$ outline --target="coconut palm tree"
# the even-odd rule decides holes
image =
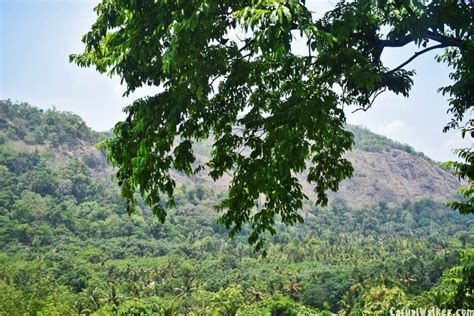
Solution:
[[[446,292],[441,289],[439,287],[434,290],[430,291],[429,296],[433,305],[440,308],[445,307],[445,305],[448,299],[447,296]]]
[[[194,281],[194,278],[184,278],[183,280],[183,284],[180,286],[174,289],[178,294],[177,298],[178,297],[184,296],[185,297],[193,293],[196,288],[196,285]]]
[[[290,294],[290,296],[293,300],[297,300],[298,298],[298,294],[301,288],[300,284],[298,283],[296,279],[291,279],[288,283],[284,284],[283,287],[284,291]]]
[[[340,307],[339,313],[337,314],[342,316],[349,315],[353,308],[355,303],[355,295],[350,291],[344,294],[341,299],[338,303]]]
[[[118,311],[120,305],[124,300],[125,298],[119,293],[118,293],[114,284],[109,284],[109,290],[105,299],[102,300],[111,305],[113,306],[113,311],[114,315],[116,315]]]
[[[85,301],[89,303],[88,305],[90,305],[96,310],[100,308],[101,306],[100,301],[103,294],[96,286],[90,286],[88,287],[87,287],[82,291],[80,295],[83,297]]]
[[[248,298],[250,302],[255,303],[253,302],[258,302],[262,300],[264,296],[264,294],[260,291],[254,287],[253,287],[249,290],[248,294]]]

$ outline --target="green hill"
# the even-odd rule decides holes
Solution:
[[[277,224],[278,234],[267,238],[267,258],[254,253],[246,241],[248,228],[234,239],[229,239],[226,230],[218,224],[214,206],[223,195],[226,179],[213,184],[205,174],[189,180],[176,173],[180,184],[176,191],[177,207],[169,212],[166,223],[160,225],[148,208],[141,207],[139,212],[131,216],[127,214],[113,179],[113,170],[106,165],[104,154],[93,145],[110,134],[91,131],[77,115],[51,110],[43,111],[29,105],[0,101],[0,315],[68,315],[77,314],[111,315],[172,315],[171,310],[180,315],[314,315],[340,311],[351,315],[370,314],[387,307],[432,306],[435,298],[453,307],[453,289],[446,284],[450,268],[459,264],[459,251],[473,245],[471,233],[474,216],[463,216],[445,207],[441,200],[450,197],[456,187],[456,179],[436,164],[410,148],[356,127],[350,127],[356,138],[355,150],[349,154],[356,168],[356,182],[345,184],[340,195],[334,195],[330,207],[321,210],[308,201],[302,212],[306,223],[292,227]],[[391,183],[403,179],[412,184],[414,192],[386,195]],[[206,159],[208,144],[202,143],[196,149],[202,162]],[[379,179],[379,196],[354,198],[374,191],[373,182]],[[371,187],[353,192],[351,185]],[[381,162],[371,167],[374,158]],[[392,168],[383,173],[385,165]]]

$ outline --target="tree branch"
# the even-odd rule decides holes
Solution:
[[[396,40],[380,40],[380,45],[381,49],[382,49],[386,47],[402,47],[411,42],[414,40],[411,34],[409,34],[404,37],[404,38]]]
[[[377,92],[375,92],[375,91],[371,94],[374,95],[372,99],[368,105],[356,109],[351,113],[355,113],[362,110],[364,112],[371,108],[377,97],[386,91],[386,87],[383,88]]]
[[[451,45],[442,44],[438,44],[427,48],[418,52],[417,52],[411,57],[403,63],[395,68],[387,72],[386,74],[390,74],[396,72],[396,71],[401,69],[412,61],[419,56],[427,52],[435,49],[442,48],[449,46]]]
[[[447,46],[452,46],[460,48],[462,44],[462,40],[461,39],[443,35],[435,32],[430,31],[426,31],[426,37],[433,40],[438,42]]]
[[[241,52],[249,48],[254,42],[254,40],[252,39],[244,39],[243,41],[245,42],[244,46],[239,49],[238,51]],[[239,39],[240,41],[240,38]]]
[[[425,31],[425,37],[432,40],[436,41],[446,46],[452,46],[460,48],[462,44],[462,40],[461,39],[448,36],[434,32],[430,31]],[[411,34],[409,34],[404,37],[400,39],[394,40],[380,40],[379,45],[382,51],[386,47],[402,47],[415,40]]]

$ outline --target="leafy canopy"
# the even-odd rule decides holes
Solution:
[[[216,180],[228,172],[233,176],[228,195],[219,206],[222,211],[221,222],[231,229],[231,234],[237,233],[244,223],[250,223],[253,231],[248,240],[260,249],[265,231],[275,232],[273,226],[275,217],[279,215],[286,224],[303,221],[298,212],[305,197],[296,175],[306,170],[307,181],[314,184],[318,204],[327,204],[326,190],[337,190],[340,182],[352,174],[351,164],[342,156],[353,144],[352,134],[344,129],[345,119],[343,108],[350,105],[363,110],[370,108],[375,97],[385,90],[408,96],[414,71],[404,69],[415,58],[430,50],[445,48],[445,53],[438,59],[452,67],[453,84],[441,90],[451,96],[449,108],[454,120],[445,128],[459,128],[472,105],[473,61],[472,22],[473,8],[469,1],[423,1],[393,0],[340,2],[322,18],[315,19],[304,1],[288,0],[217,1],[213,0],[158,0],[154,1],[104,0],[96,7],[97,21],[83,38],[85,52],[70,56],[72,61],[83,67],[95,66],[98,72],[120,76],[127,86],[126,95],[145,85],[160,87],[160,93],[136,101],[124,110],[129,114],[125,121],[117,123],[114,130],[115,138],[105,143],[111,162],[118,167],[117,175],[122,192],[131,211],[136,203],[134,193],[137,189],[163,222],[166,215],[165,207],[174,205],[173,194],[175,183],[169,172],[173,169],[192,175],[206,167],[197,164],[192,148],[194,142],[211,137],[213,141],[212,158],[206,165],[211,176]],[[390,69],[383,65],[381,54],[387,48],[404,46],[414,42],[421,50],[398,67]],[[307,44],[307,54],[301,55],[291,49],[296,37]],[[473,173],[459,174],[471,178]],[[255,207],[263,199],[262,206]]]

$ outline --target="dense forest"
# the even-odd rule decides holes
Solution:
[[[175,195],[177,206],[169,211],[163,225],[143,203],[136,214],[128,215],[113,177],[114,171],[105,164],[105,154],[96,149],[95,144],[110,137],[110,133],[93,132],[77,115],[50,110],[41,110],[27,104],[0,101],[0,314],[11,315],[152,315],[332,315],[385,315],[392,308],[428,307],[451,308],[474,308],[473,285],[474,281],[473,215],[462,215],[434,199],[406,200],[394,205],[382,202],[366,207],[353,207],[351,201],[335,198],[327,208],[315,207],[311,201],[306,201],[301,215],[306,222],[290,227],[278,223],[275,236],[266,236],[265,248],[267,255],[257,254],[247,241],[249,230],[246,226],[236,238],[229,238],[227,230],[217,222],[219,215],[213,207],[227,194],[197,182],[178,183]],[[399,144],[360,128],[349,127],[356,139],[356,148],[368,151],[382,151],[393,148],[428,159],[408,146]],[[203,145],[196,150],[205,153],[208,148]]]

